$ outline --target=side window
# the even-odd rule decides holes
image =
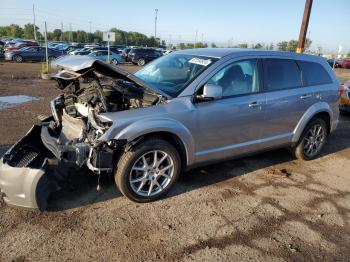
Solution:
[[[254,93],[259,91],[258,61],[257,59],[252,59],[248,60],[244,60],[236,62],[225,67],[215,74],[208,82],[210,84],[220,85],[223,89],[223,96],[226,97],[236,95],[240,95]]]
[[[271,91],[291,88],[298,87],[302,87],[301,77],[301,73],[296,62],[294,60],[286,59],[264,59],[263,65],[264,79],[264,86],[267,91]]]
[[[313,85],[317,85],[333,83],[331,78],[327,72],[323,67],[322,65],[312,62],[300,61],[298,62],[302,70],[304,85],[308,86]]]

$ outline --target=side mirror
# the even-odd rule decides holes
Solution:
[[[210,101],[222,98],[222,96],[223,90],[221,86],[213,84],[205,84],[203,88],[203,93],[202,95],[198,95],[196,96],[196,100],[200,102],[205,101]]]

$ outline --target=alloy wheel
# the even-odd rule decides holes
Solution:
[[[134,164],[130,171],[129,182],[132,190],[137,194],[144,197],[148,197],[156,195],[160,193],[167,188],[173,178],[174,174],[174,162],[171,156],[165,152],[160,150],[154,150],[143,154]]]
[[[308,156],[309,157],[311,157],[319,153],[325,141],[326,135],[326,133],[323,127],[319,124],[314,124],[309,130],[306,135],[304,139],[305,140],[304,145],[304,154]]]
[[[139,67],[140,66],[144,66],[145,64],[145,60],[143,59],[139,59],[138,62]]]
[[[23,62],[21,61],[23,60],[21,56],[15,56],[15,58],[14,58],[17,63]]]

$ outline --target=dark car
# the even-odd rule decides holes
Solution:
[[[127,61],[131,62],[140,66],[142,66],[149,62],[154,60],[163,55],[158,51],[154,49],[150,48],[132,48],[128,54],[128,56]]]
[[[339,61],[334,59],[329,59],[327,61],[329,65],[333,68],[333,63],[335,68],[339,68],[340,66],[338,62]],[[335,64],[334,61],[334,60],[335,60]]]
[[[121,52],[127,47],[124,45],[110,45],[111,50],[112,48],[116,50],[119,50]]]
[[[14,50],[5,52],[5,60],[14,61],[18,63],[20,63],[24,61],[42,61],[45,59],[46,53],[45,47],[29,47],[19,50]],[[53,60],[60,56],[61,56],[65,53],[64,52],[49,48],[48,51],[48,58],[49,60]]]

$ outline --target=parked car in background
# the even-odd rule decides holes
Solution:
[[[45,47],[27,47],[20,50],[16,50],[8,51],[5,52],[5,60],[14,61],[18,63],[20,63],[26,61],[44,61],[46,56],[46,52]],[[60,56],[64,55],[64,52],[49,48],[48,51],[48,58],[49,60],[53,60]]]
[[[92,48],[101,47],[101,45],[97,44],[85,44],[84,47],[88,48]]]
[[[124,45],[110,45],[111,50],[112,49],[120,51],[117,53],[122,53],[122,51],[127,47]]]
[[[71,55],[86,55],[90,53],[92,49],[93,48],[88,48],[84,47],[84,48],[77,49],[69,52],[68,54]]]
[[[342,68],[350,69],[350,60],[344,59],[340,59],[342,60],[338,60],[339,67]]]
[[[339,68],[340,66],[339,67],[338,59],[327,59],[328,64],[333,68],[333,64],[335,68]],[[334,62],[335,60],[335,64]]]
[[[98,176],[112,174],[120,192],[133,201],[145,203],[164,197],[173,187],[180,173],[195,167],[276,148],[290,147],[297,158],[308,161],[319,156],[329,136],[337,127],[339,114],[339,83],[333,71],[328,65],[325,59],[315,56],[285,52],[239,49],[204,48],[180,51],[161,57],[133,74],[86,56],[66,56],[53,62],[56,67],[65,69],[53,77],[65,95],[59,96],[51,102],[52,115],[36,125],[17,143],[8,150],[0,161],[0,186],[5,202],[11,205],[45,209],[50,193],[58,189],[68,174],[61,168],[54,172],[50,163],[56,161],[80,168],[88,168]],[[108,84],[100,83],[100,74],[112,78]]]
[[[344,83],[344,84],[340,86],[339,90],[340,98],[340,110],[341,112],[345,112],[350,113],[350,80]]]
[[[6,51],[17,50],[21,49],[22,47],[31,46],[39,46],[39,44],[37,42],[33,41],[22,41],[24,42],[19,42],[13,45],[6,46],[4,50]]]
[[[106,50],[99,50],[95,51],[92,51],[89,55],[89,56],[101,61],[105,61],[105,63],[108,59],[108,51]],[[120,63],[124,62],[124,61],[120,54],[117,54],[111,51],[110,52],[110,63],[116,65]]]
[[[128,54],[128,56],[127,61],[131,62],[140,66],[142,66],[149,62],[154,60],[162,56],[162,54],[158,51],[152,48],[132,48]]]

